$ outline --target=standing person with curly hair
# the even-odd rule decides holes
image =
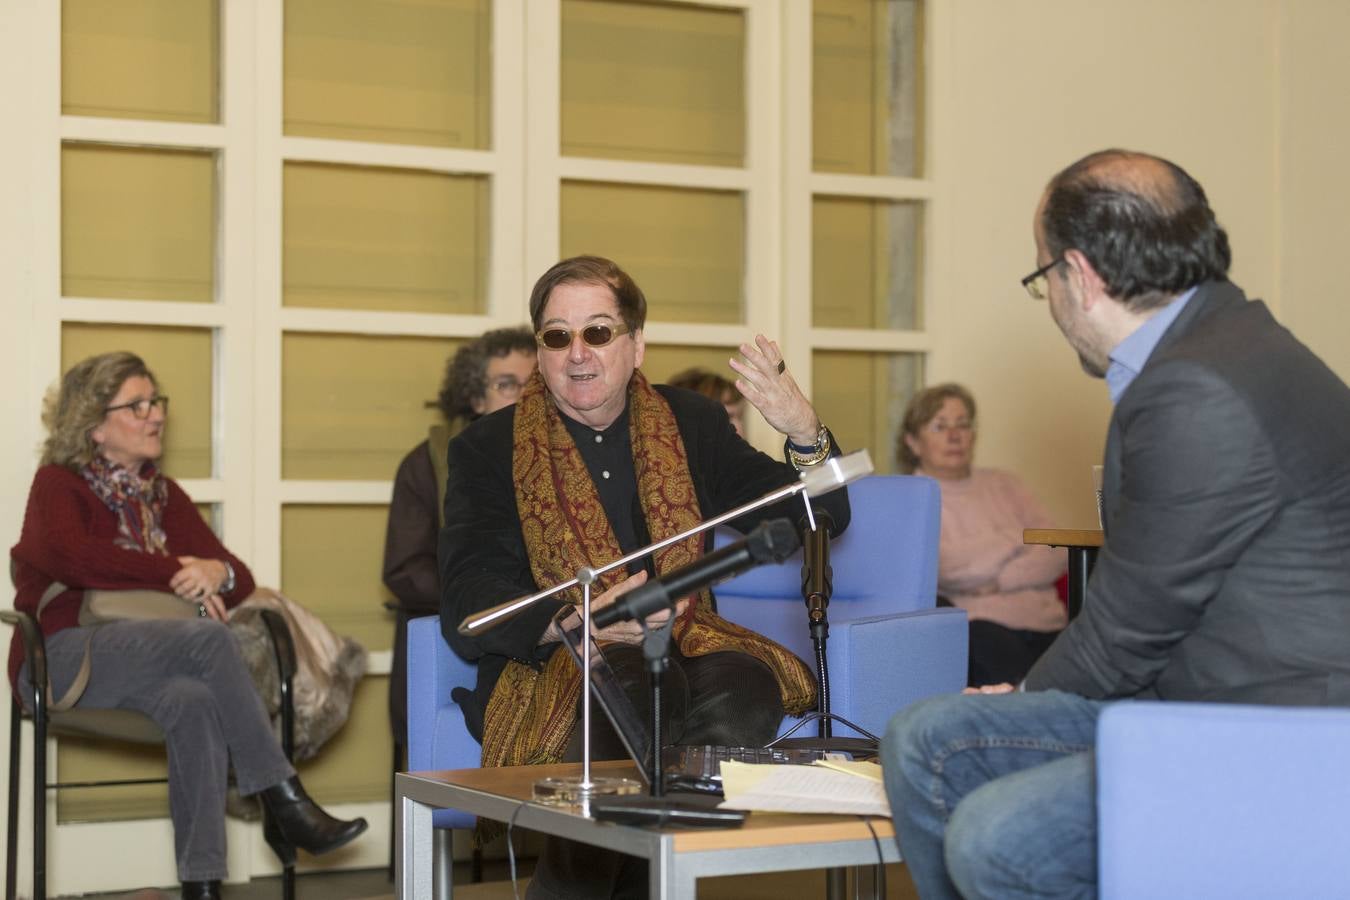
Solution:
[[[366,830],[366,820],[338,821],[322,810],[307,795],[283,753],[226,622],[230,610],[252,593],[255,584],[246,565],[221,544],[184,491],[158,468],[169,403],[145,363],[132,353],[116,352],[88,358],[67,371],[45,415],[49,436],[31,488],[19,543],[10,551],[17,592],[14,608],[35,616],[43,633],[52,698],[77,693],[77,709],[131,709],[149,716],[164,731],[168,758],[169,801],[178,871],[184,898],[218,898],[226,872],[225,805],[228,773],[232,767],[240,795],[258,794],[267,810],[264,837],[283,861],[293,861],[296,846],[316,854],[339,848]],[[95,627],[78,623],[85,589],[145,589],[169,592],[201,604],[202,619],[115,620]],[[24,705],[33,694],[21,639],[16,628],[9,658],[10,681]],[[90,678],[82,693],[70,689],[86,663]]]
[[[441,595],[437,563],[437,539],[442,522],[445,487],[448,473],[446,466],[447,446],[455,434],[471,421],[514,403],[536,366],[535,335],[525,327],[494,329],[462,346],[449,360],[436,404],[446,421],[430,428],[428,439],[418,444],[402,460],[397,471],[389,513],[383,564],[383,581],[398,599],[397,624],[390,679],[389,713],[394,739],[400,750],[406,747],[406,643],[407,619],[439,613]]]

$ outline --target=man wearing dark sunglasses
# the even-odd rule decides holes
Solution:
[[[553,616],[580,592],[535,604],[517,616],[473,638],[458,633],[465,616],[570,579],[582,565],[599,566],[771,491],[839,451],[783,363],[780,349],[762,336],[741,346],[736,387],[786,439],[785,462],[773,461],[738,437],[720,403],[689,391],[649,384],[639,369],[645,354],[646,299],[631,278],[613,262],[597,257],[577,257],[559,262],[538,280],[530,298],[530,313],[539,348],[538,369],[513,408],[482,417],[451,442],[444,526],[440,538],[443,631],[454,650],[478,663],[478,686],[458,697],[470,728],[482,741],[484,766],[580,759],[580,737],[574,728],[580,675],[560,646]],[[785,712],[799,714],[814,705],[814,678],[802,662],[778,644],[717,617],[707,590],[678,603],[662,705],[666,742],[762,746],[774,736]],[[645,896],[645,864],[612,853],[550,841],[529,887],[532,898]],[[699,535],[601,577],[592,608],[601,608],[649,579],[687,564],[705,552],[710,535]],[[639,711],[649,706],[639,623],[620,622],[596,632]],[[592,754],[597,760],[626,757],[604,719],[593,721]],[[788,501],[731,523],[744,532],[766,519],[803,514],[799,501]],[[846,492],[837,490],[818,501],[842,530],[850,517]]]

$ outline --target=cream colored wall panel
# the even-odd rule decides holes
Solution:
[[[923,4],[917,0],[813,0],[813,170],[878,175],[917,176],[923,172]]]
[[[922,356],[912,354],[891,354],[831,351],[816,351],[813,355],[813,401],[819,416],[829,427],[843,449],[849,451],[865,448],[869,450],[877,473],[897,472],[894,449],[905,407],[911,397],[923,384]]]
[[[743,322],[744,302],[746,226],[743,194],[728,192],[584,182],[564,182],[561,197],[562,258],[588,252],[613,259],[630,274],[644,291],[652,321]]]
[[[284,50],[284,134],[298,136],[478,149],[488,148],[492,141],[490,113],[492,107],[491,60],[492,4],[487,0],[285,0]]]
[[[652,383],[668,383],[672,376],[691,368],[700,368],[720,375],[730,381],[738,377],[728,364],[728,360],[739,355],[735,344],[722,347],[660,345],[647,342],[642,371]]]
[[[355,815],[333,805],[378,800],[386,810],[392,766],[392,735],[388,722],[388,678],[367,676],[358,685],[348,721],[324,747],[318,756],[299,765],[299,773],[309,793],[338,816]],[[368,832],[354,848],[334,855],[352,857],[359,847],[367,850],[364,866],[385,865],[387,839]],[[369,854],[372,843],[381,849],[377,854]]]
[[[214,352],[212,331],[199,329],[129,325],[88,324],[69,322],[62,327],[62,372],[89,356],[112,351],[128,351],[139,355],[155,375],[161,392],[171,398],[165,429],[163,465],[165,473],[176,479],[212,477],[213,471]]]
[[[217,0],[61,0],[61,78],[62,114],[189,122],[214,122],[219,120],[219,21]]]
[[[746,146],[745,48],[746,25],[743,11],[674,4],[615,2],[611,0],[561,0],[561,146],[563,155],[730,166],[743,166]]]
[[[819,327],[916,330],[922,326],[923,206],[917,203],[817,196],[812,206],[812,324]]]
[[[360,505],[286,505],[282,511],[282,592],[320,616],[337,634],[353,637],[370,651],[386,650],[392,646],[393,617],[381,604],[395,599],[381,584],[381,567],[388,506]]]
[[[1274,111],[1277,66],[1271,4],[1263,0],[1143,0],[1127,5],[1056,0],[1011,4],[988,0],[964,0],[948,7],[951,58],[932,65],[947,68],[946,93],[934,99],[934,109],[945,111],[944,140],[932,148],[931,160],[949,198],[944,227],[951,250],[948,265],[932,275],[928,309],[944,326],[935,330],[928,381],[959,380],[971,387],[981,407],[982,428],[976,463],[1009,468],[1027,480],[1057,518],[1069,524],[1095,521],[1093,498],[1078,475],[1100,461],[1111,407],[1104,384],[1083,375],[1043,304],[1029,300],[1017,281],[1036,266],[1030,219],[1045,184],[1056,171],[1088,152],[1114,145],[1154,152],[1177,161],[1199,179],[1232,239],[1235,256],[1234,279],[1253,294],[1269,294],[1273,283],[1273,250],[1277,209]]]
[[[392,480],[402,457],[426,436],[428,427],[440,421],[438,411],[427,406],[435,401],[447,361],[460,344],[452,340],[341,335],[286,334],[282,341],[282,477],[287,479]]]
[[[1350,34],[1350,5],[1338,0],[1302,0],[1297,4],[1279,4],[1279,137],[1277,178],[1280,198],[1277,302],[1281,319],[1343,378],[1350,378],[1350,318],[1345,311],[1345,278],[1337,262],[1343,258],[1350,231],[1345,224],[1350,204],[1350,172],[1344,164],[1344,148],[1350,141],[1350,104],[1328,101],[1327,90],[1343,90],[1350,81],[1350,58],[1342,51],[1346,35]]]
[[[283,302],[286,306],[443,313],[474,313],[486,310],[489,200],[487,178],[382,168],[289,163],[284,167],[283,264]]]
[[[61,150],[61,211],[62,295],[73,296],[212,302],[214,296],[216,240],[216,166],[213,154],[72,143]]]

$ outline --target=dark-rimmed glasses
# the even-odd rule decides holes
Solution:
[[[1048,273],[1058,265],[1064,262],[1064,257],[1060,256],[1023,278],[1021,284],[1032,298],[1038,300],[1046,300],[1048,286],[1047,281]]]
[[[496,391],[507,399],[514,399],[519,396],[523,388],[523,383],[514,376],[507,375],[496,378],[488,383],[488,389]]]
[[[159,407],[166,416],[170,398],[166,395],[160,395],[153,398],[136,400],[105,408],[105,413],[110,413],[117,410],[124,409],[130,410],[135,418],[143,420],[148,418],[153,407]]]
[[[616,337],[629,331],[627,324],[612,325],[605,323],[595,323],[584,327],[579,331],[583,342],[590,347],[599,348],[610,344]],[[570,329],[561,327],[554,327],[535,333],[536,340],[539,345],[549,350],[566,350],[571,346],[576,332]]]

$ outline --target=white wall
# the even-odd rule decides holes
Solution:
[[[1345,157],[1350,138],[1350,103],[1345,98],[1350,82],[1350,59],[1345,50],[1350,31],[1350,4],[1340,0],[1300,0],[1280,5],[1279,76],[1276,187],[1278,202],[1278,281],[1281,320],[1344,378],[1350,377],[1350,290],[1346,289],[1350,274],[1350,168]]]
[[[947,78],[933,112],[947,118],[932,156],[952,207],[945,220],[952,256],[933,329],[937,348],[928,381],[955,379],[970,385],[981,408],[977,461],[1021,472],[1065,526],[1095,524],[1089,467],[1100,460],[1110,408],[1104,384],[1082,374],[1042,304],[1027,298],[1017,281],[1036,266],[1030,221],[1044,183],[1062,167],[1092,150],[1117,146],[1157,153],[1178,162],[1202,183],[1235,248],[1234,279],[1253,295],[1272,296],[1276,283],[1277,44],[1273,6],[1262,0],[1136,0],[1127,4],[1076,0],[962,0],[952,5],[950,29],[929,59]],[[1319,103],[1342,103],[1339,87],[1320,85]],[[1310,36],[1320,33],[1315,23],[1304,23]]]

